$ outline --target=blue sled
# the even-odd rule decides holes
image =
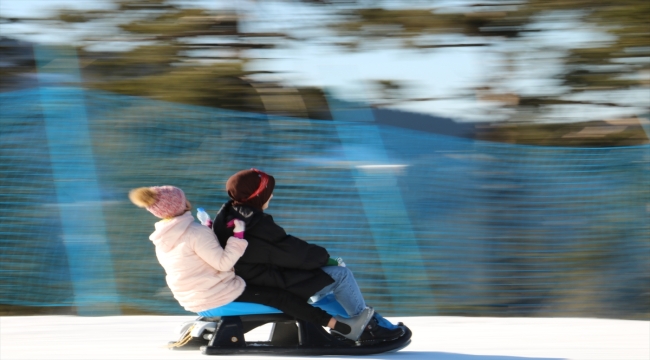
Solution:
[[[312,356],[317,355],[366,355],[398,351],[410,344],[412,333],[403,323],[396,325],[404,329],[404,334],[396,339],[380,341],[353,341],[332,335],[319,325],[296,319],[274,308],[258,304],[233,302],[224,306],[199,313],[199,318],[194,321],[184,323],[181,327],[179,341],[170,343],[176,350],[193,350],[200,349],[204,355],[233,355],[237,354],[298,355]],[[258,342],[246,341],[245,334],[250,330],[268,323],[273,324],[269,340]],[[342,306],[330,295],[313,304],[333,315],[347,316]],[[380,324],[385,323],[395,326],[379,316]]]
[[[198,313],[199,316],[208,317],[235,316],[267,314],[278,314],[283,313],[279,310],[269,306],[253,303],[233,302],[223,306]],[[342,306],[336,301],[334,297],[330,294],[311,305],[321,308],[333,316],[338,315],[347,317],[346,313]]]

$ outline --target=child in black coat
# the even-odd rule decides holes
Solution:
[[[246,238],[249,244],[244,254],[235,265],[235,272],[249,284],[281,288],[299,296],[307,301],[311,297],[320,298],[332,292],[336,299],[350,316],[355,316],[360,313],[367,307],[357,283],[351,271],[332,259],[326,249],[288,234],[274,222],[272,216],[264,212],[273,196],[275,181],[274,177],[256,169],[239,171],[228,179],[226,186],[230,201],[224,204],[217,214],[212,226],[220,242],[226,241],[232,234],[232,229],[227,224],[234,219],[243,220],[246,224]],[[404,332],[403,328],[393,325],[376,313],[359,340],[393,339],[401,336]]]

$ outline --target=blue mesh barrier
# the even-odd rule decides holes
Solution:
[[[73,49],[35,46],[34,50],[38,65],[40,85],[40,102],[45,128],[50,165],[56,194],[56,206],[59,210],[61,229],[60,237],[66,251],[74,297],[73,305],[79,315],[92,315],[113,314],[119,311],[115,304],[119,303],[113,277],[112,263],[105,233],[105,223],[102,211],[95,161],[86,113],[84,90],[77,87],[62,87],[51,83],[52,76],[65,77],[67,82],[77,83],[82,80],[78,70],[76,54]]]
[[[101,210],[117,296],[105,299],[136,311],[174,314],[185,313],[170,295],[148,237],[157,218],[130,203],[126,194],[134,187],[169,184],[183,188],[194,207],[203,207],[213,216],[227,197],[224,189],[227,178],[238,170],[257,167],[274,175],[278,183],[268,212],[290,233],[326,247],[333,256],[341,256],[355,274],[368,302],[384,315],[579,316],[649,318],[650,304],[647,286],[650,281],[650,146],[611,148],[572,148],[527,146],[474,141],[338,118],[330,121],[275,117],[169,103],[86,90],[84,100],[98,188],[97,208]],[[0,94],[3,109],[0,122],[0,188],[0,305],[69,306],[75,299],[60,219],[70,215],[58,202],[38,90]]]
[[[51,169],[45,129],[38,92],[5,93],[1,95],[0,152],[0,303],[18,305],[36,305],[43,306],[65,304],[72,301],[73,295],[65,249],[60,238],[61,230],[55,187]]]

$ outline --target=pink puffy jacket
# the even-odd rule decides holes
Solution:
[[[150,240],[154,243],[158,260],[166,272],[166,281],[176,300],[187,310],[193,312],[199,312],[228,304],[241,295],[245,287],[245,281],[234,274],[233,266],[243,254],[248,244],[246,240],[230,237],[224,250],[220,245],[211,229],[194,221],[193,215],[189,211],[182,215],[168,220],[161,220],[155,224],[155,230],[150,236]]]

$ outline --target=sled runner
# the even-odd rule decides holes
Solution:
[[[320,326],[293,318],[272,307],[249,303],[232,303],[210,311],[210,316],[202,316],[195,320],[182,325],[180,331],[181,335],[179,340],[173,343],[178,350],[198,350],[207,355],[259,354],[278,355],[366,355],[397,351],[409,345],[412,333],[404,324],[398,324],[404,329],[404,334],[396,339],[367,341],[353,341],[333,335]],[[245,335],[249,330],[272,322],[272,329],[268,341],[246,341]],[[334,315],[339,314],[342,309],[333,298],[327,297],[313,305],[321,308]]]

